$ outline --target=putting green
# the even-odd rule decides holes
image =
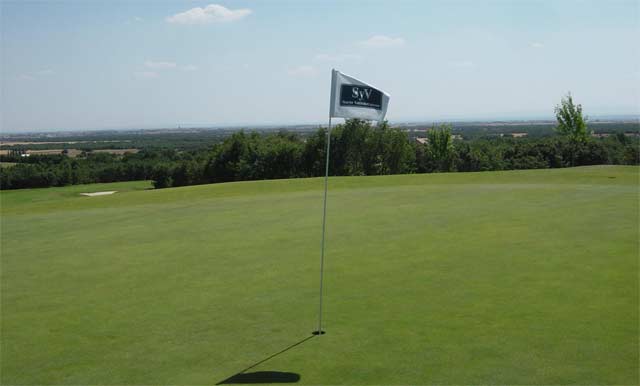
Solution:
[[[325,281],[325,335],[305,340],[316,327],[323,179],[261,181],[150,190],[145,182],[1,192],[2,384],[216,384],[251,366],[234,381],[296,381],[307,384],[638,384],[638,305],[639,167],[596,166],[569,169],[365,177],[330,178]],[[85,197],[80,192],[118,191],[112,195]]]

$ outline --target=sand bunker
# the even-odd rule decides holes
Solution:
[[[116,193],[118,191],[102,191],[102,192],[84,193],[80,193],[80,195],[94,197],[92,196],[97,196],[108,195]]]

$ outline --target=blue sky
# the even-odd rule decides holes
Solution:
[[[387,118],[391,121],[544,118],[552,117],[553,107],[568,90],[590,116],[640,113],[640,2],[634,1],[226,1],[93,1],[1,2],[1,40],[2,132],[13,132],[33,130],[171,127],[195,125],[248,125],[326,122],[328,112],[330,69],[335,68],[377,86],[392,95]]]

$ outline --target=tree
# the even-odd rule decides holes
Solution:
[[[575,105],[571,95],[569,92],[566,97],[562,98],[561,104],[556,106],[554,110],[558,124],[555,129],[559,133],[567,137],[572,141],[578,143],[585,143],[588,139],[587,125],[586,123],[587,119],[583,117],[581,104]]]
[[[301,159],[302,167],[304,171],[304,175],[308,177],[324,176],[326,151],[326,135],[327,133],[325,128],[319,128],[318,130],[307,138],[302,152]]]
[[[369,122],[358,119],[347,119],[343,125],[338,125],[332,130],[331,159],[332,172],[339,175],[365,175],[366,153],[367,148],[365,143],[371,134],[372,128]]]
[[[173,186],[172,169],[169,165],[162,164],[155,166],[152,175],[154,188],[159,189],[164,188],[168,188]]]
[[[382,134],[382,139],[383,151],[382,158],[384,166],[383,170],[377,174],[389,174],[410,173],[415,171],[416,156],[413,148],[407,137],[406,133],[396,128],[389,128],[387,121],[379,125],[379,130]]]
[[[452,137],[451,134],[451,125],[447,124],[441,124],[437,129],[434,125],[432,128],[427,134],[428,142],[428,152],[430,160],[432,164],[432,170],[435,171],[444,172],[453,171],[455,163],[455,155]]]

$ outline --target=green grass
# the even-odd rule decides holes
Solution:
[[[638,247],[638,167],[584,167],[574,169],[367,177],[343,177],[330,179],[325,280],[325,336],[312,338],[247,371],[298,372],[301,384],[638,384]],[[150,191],[148,182],[1,192],[2,384],[215,384],[303,339],[316,327],[322,191],[322,178],[209,185]],[[119,190],[112,196],[80,197],[78,192]]]

